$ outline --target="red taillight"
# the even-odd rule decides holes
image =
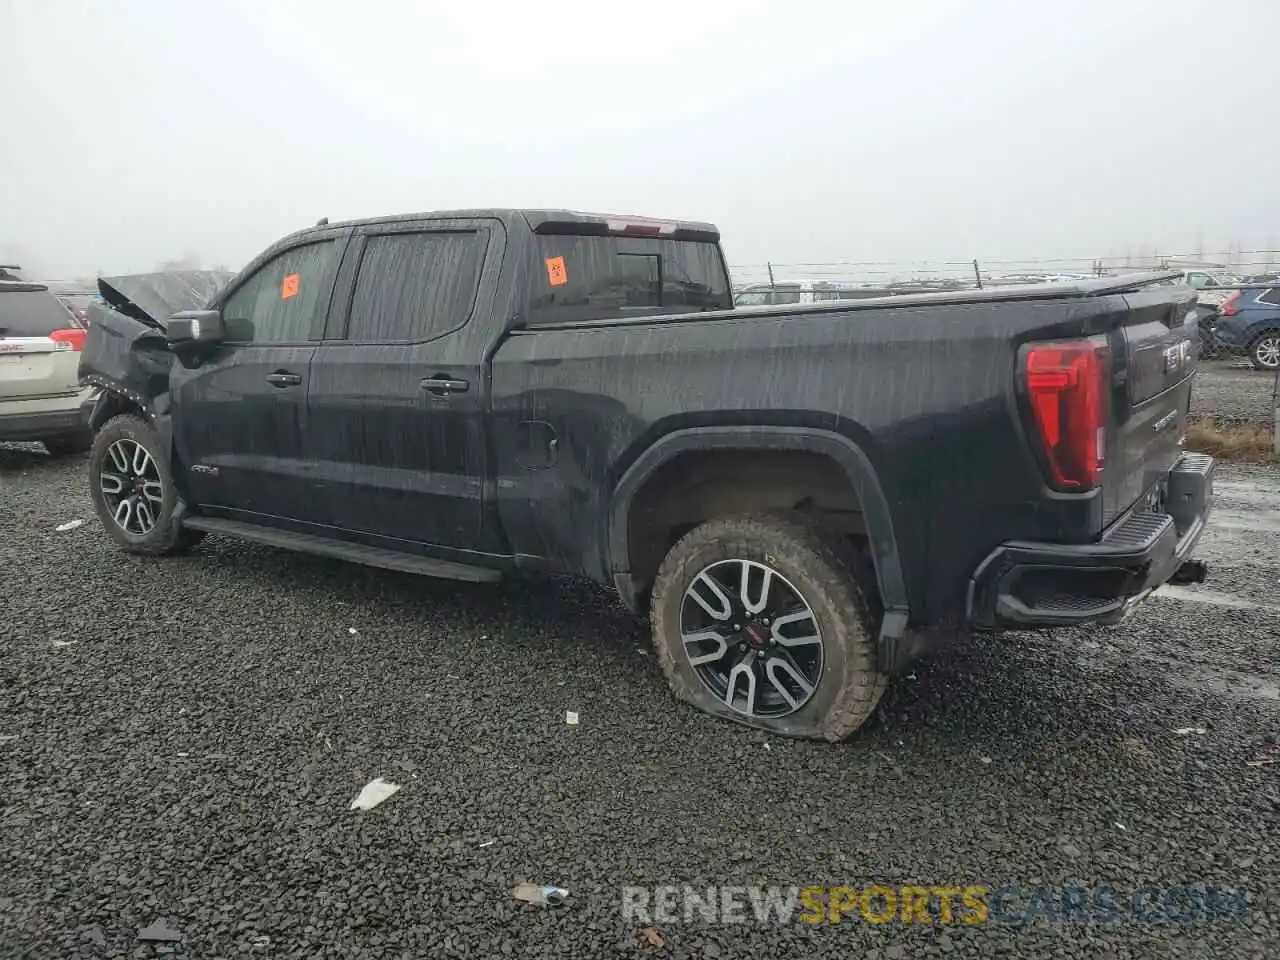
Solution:
[[[1059,490],[1086,491],[1100,484],[1105,455],[1105,438],[1109,415],[1109,348],[1102,342],[1083,340],[1035,344],[1026,348],[1024,371],[1025,384],[1033,420],[1048,470],[1051,486]]]
[[[48,334],[49,339],[56,343],[67,344],[69,350],[78,351],[83,351],[86,336],[86,331],[82,329],[68,328],[56,330]]]
[[[1237,305],[1240,295],[1240,291],[1235,291],[1228,296],[1220,305],[1219,309],[1222,316],[1229,317],[1236,316],[1239,312],[1239,308]]]

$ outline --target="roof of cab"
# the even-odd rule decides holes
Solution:
[[[289,238],[301,237],[314,232],[375,225],[387,225],[420,220],[459,220],[496,219],[510,226],[518,223],[535,232],[565,232],[573,232],[572,228],[594,227],[601,232],[611,232],[610,227],[625,225],[659,227],[666,233],[672,230],[683,235],[694,235],[715,242],[721,237],[715,224],[698,221],[657,218],[624,214],[597,213],[548,208],[475,208],[425,212],[320,223],[294,232]]]

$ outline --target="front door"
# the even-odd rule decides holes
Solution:
[[[335,318],[312,364],[309,417],[318,473],[331,522],[348,534],[483,553],[501,552],[494,526],[485,522],[485,450],[483,358],[496,333],[497,318],[471,315],[491,300],[503,249],[502,233],[487,222],[458,220],[371,225],[357,231],[336,300],[349,301],[349,309]]]
[[[218,299],[227,336],[223,344],[195,369],[176,367],[171,377],[174,438],[192,505],[207,512],[258,522],[278,520],[321,522],[307,441],[307,394],[313,357],[321,334],[346,236],[341,230],[283,250],[272,257]]]

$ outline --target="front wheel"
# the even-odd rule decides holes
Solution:
[[[802,519],[783,516],[747,516],[715,519],[696,527],[673,547],[662,564],[654,586],[651,617],[655,646],[666,677],[676,696],[708,712],[782,735],[836,741],[850,736],[869,718],[887,686],[887,676],[876,668],[875,622],[851,565],[844,561],[836,543]]]
[[[1280,331],[1271,330],[1264,333],[1256,339],[1250,347],[1249,356],[1252,365],[1257,369],[1272,371],[1280,369]]]
[[[179,552],[198,541],[203,534],[182,529],[175,514],[178,497],[168,463],[155,432],[141,417],[123,413],[108,421],[95,436],[90,455],[90,493],[96,513],[116,544],[130,553],[158,555]]]

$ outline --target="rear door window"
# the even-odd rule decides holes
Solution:
[[[44,337],[56,330],[80,328],[81,324],[74,317],[52,294],[45,290],[0,290],[0,337]]]
[[[529,323],[548,324],[638,315],[678,313],[731,308],[733,303],[729,282],[717,244],[654,238],[559,235],[538,235],[537,240],[538,261],[533,272]]]
[[[477,231],[439,231],[370,235],[366,239],[352,299],[346,337],[353,342],[411,342],[427,340],[465,325],[474,307],[488,237]]]

